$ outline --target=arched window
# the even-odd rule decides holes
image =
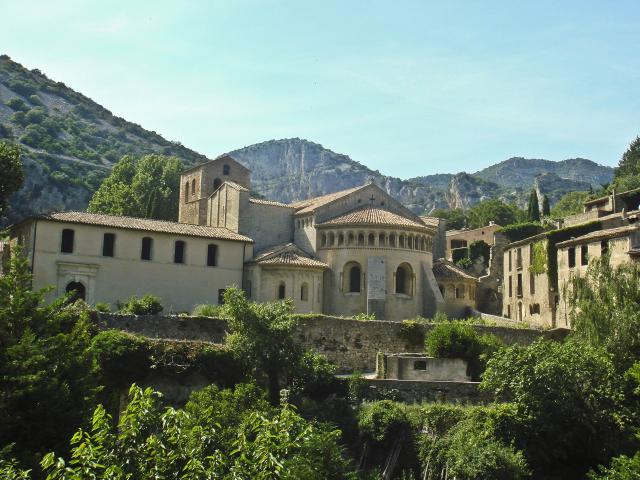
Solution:
[[[63,229],[61,237],[61,253],[73,253],[74,247],[74,229]]]
[[[360,246],[364,246],[365,242],[365,238],[363,233],[359,233],[358,236],[358,245]]]
[[[334,233],[330,233],[329,236],[329,246],[333,246],[335,243],[335,237]]]
[[[412,269],[410,265],[406,263],[399,265],[395,273],[395,292],[399,294],[412,295],[412,286],[413,274]]]
[[[361,293],[361,281],[362,273],[360,265],[356,262],[351,262],[347,264],[346,263],[343,273],[344,278],[346,283],[345,288],[346,292],[351,293]]]
[[[399,238],[399,248],[405,248],[406,242],[405,236],[404,235],[400,235]]]
[[[390,234],[389,237],[389,246],[395,248],[396,246],[396,238],[395,234]]]
[[[407,248],[412,249],[413,249],[413,236],[409,236],[407,239]]]
[[[348,235],[348,239],[347,244],[349,245],[353,245],[355,240],[354,238],[354,234],[350,232]]]
[[[214,191],[218,189],[221,186],[222,182],[220,178],[215,178],[213,184],[213,189]]]
[[[86,300],[86,290],[84,285],[79,282],[74,281],[67,284],[65,289],[66,293],[70,294],[70,302],[74,302],[78,300]]]
[[[180,240],[179,240],[175,242],[174,249],[174,263],[176,263],[181,264],[185,262],[185,242]]]
[[[385,234],[384,233],[380,233],[378,237],[378,244],[381,248],[382,247],[386,246],[385,238]]]
[[[208,244],[207,251],[207,266],[208,266],[212,267],[217,266],[217,257],[218,249],[216,244]]]
[[[230,166],[228,164],[224,164],[223,167],[223,175],[229,175],[230,173]]]
[[[142,240],[141,256],[141,260],[152,260],[152,253],[153,239],[149,237],[143,237]]]
[[[278,299],[280,300],[284,300],[286,295],[286,287],[284,282],[281,282],[278,287],[277,296]]]
[[[321,236],[321,245],[322,247],[326,247],[327,245],[327,235],[324,233],[322,233]]]
[[[185,183],[185,197],[184,197],[186,201],[189,199],[189,181],[188,181],[186,182]]]
[[[300,296],[301,301],[308,301],[309,292],[309,288],[307,283],[306,282],[301,285]]]
[[[195,179],[192,180],[191,189],[191,195],[194,196],[195,196],[196,192],[196,183]]]
[[[371,232],[368,236],[368,245],[370,246],[374,246],[375,244],[375,235],[372,233]]]
[[[428,250],[427,249],[427,243],[426,238],[423,237],[422,240],[421,245],[421,249],[424,251]]]
[[[341,232],[338,236],[338,245],[340,246],[344,244],[344,234],[342,233]]]

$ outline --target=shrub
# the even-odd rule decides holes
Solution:
[[[425,333],[424,328],[422,322],[415,320],[403,320],[400,329],[399,333],[399,337],[409,344],[412,345],[424,345],[425,337]]]
[[[151,365],[149,359],[150,348],[147,341],[134,335],[115,330],[107,330],[96,335],[92,340],[90,350],[100,371],[108,385],[123,387],[137,381],[141,381],[148,372]]]
[[[515,242],[542,233],[544,229],[539,223],[529,222],[524,222],[506,226],[498,230],[497,233],[501,233],[507,237],[510,242]]]
[[[124,304],[118,303],[118,310],[122,313],[128,313],[138,315],[154,315],[160,313],[163,309],[160,298],[147,294],[140,298],[132,295]]]
[[[425,348],[428,354],[440,358],[459,358],[467,361],[469,374],[473,380],[478,380],[484,370],[487,358],[489,357],[502,346],[502,342],[496,337],[490,334],[480,335],[470,324],[457,321],[452,322],[438,323],[428,334],[425,340]]]
[[[376,319],[375,313],[369,313],[361,312],[353,316],[353,319],[361,321],[377,320]]]
[[[21,99],[17,98],[13,98],[6,102],[6,105],[12,109],[12,110],[17,111],[25,112],[29,110],[29,108],[25,102]]]
[[[359,403],[363,401],[366,397],[366,393],[368,388],[366,382],[364,378],[360,372],[354,372],[348,379],[348,400],[354,403]]]
[[[195,306],[191,313],[192,316],[208,317],[217,318],[223,318],[228,316],[225,309],[224,305],[206,304],[200,304]]]
[[[111,310],[110,304],[102,302],[99,302],[95,304],[95,310],[99,312],[105,313],[109,313]]]

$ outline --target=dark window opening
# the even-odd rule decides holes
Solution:
[[[209,244],[207,250],[207,266],[217,266],[217,245],[213,244]]]
[[[426,371],[427,369],[427,362],[423,360],[416,360],[418,361],[414,361],[413,368],[414,366],[414,370],[419,370]]]
[[[281,283],[278,288],[278,299],[280,300],[284,300],[286,295],[286,291],[285,284],[283,283]]]
[[[517,293],[518,297],[522,297],[523,293],[522,278],[522,274],[518,274],[517,279]]]
[[[308,301],[308,285],[307,283],[303,283],[301,287],[301,291],[300,295],[301,301]]]
[[[74,230],[70,229],[63,229],[62,233],[61,250],[62,253],[73,253],[74,245]]]
[[[174,253],[174,263],[178,263],[180,264],[184,263],[185,258],[185,242],[183,241],[177,241],[175,242]]]
[[[588,265],[588,247],[587,245],[583,245],[582,247],[581,245],[581,252],[580,250],[581,256],[581,265],[586,266],[584,265]]]
[[[86,300],[86,291],[85,287],[82,283],[73,281],[75,282],[71,282],[67,285],[65,290],[67,294],[71,294],[69,299],[72,303],[78,300]]]
[[[411,272],[408,266],[401,265],[397,268],[396,273],[396,293],[411,295]]]
[[[224,164],[223,167],[223,175],[229,175],[230,173],[230,166],[228,164]]]
[[[530,273],[530,279],[529,277],[530,287],[530,292],[531,294],[535,294],[535,275],[534,273]]]
[[[189,181],[185,182],[185,200],[188,200],[189,196]]]
[[[450,249],[465,248],[468,246],[466,240],[454,239],[452,239],[450,243],[451,245]]]
[[[607,255],[609,250],[609,245],[608,240],[602,240],[601,243],[601,255]]]
[[[141,259],[144,260],[151,260],[152,258],[152,249],[153,239],[149,237],[143,237],[142,242]]]
[[[361,270],[359,266],[356,265],[350,268],[349,275],[349,293],[356,293],[361,291]]]
[[[103,250],[102,255],[106,257],[114,257],[115,234],[111,233],[105,233],[103,236]]]
[[[221,185],[222,183],[221,179],[217,178],[215,180],[214,178],[213,187],[214,191],[218,189]]]
[[[196,192],[196,182],[194,178],[192,181],[191,190],[192,188],[191,195],[194,196],[195,196]]]
[[[575,249],[576,248],[572,247],[568,249],[568,264],[569,268],[571,268],[575,267]]]

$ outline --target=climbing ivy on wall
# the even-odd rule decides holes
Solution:
[[[544,241],[538,241],[532,244],[533,252],[533,256],[532,261],[529,267],[529,272],[537,275],[542,274],[547,272],[548,254],[546,246]]]

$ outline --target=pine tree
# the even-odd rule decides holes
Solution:
[[[533,222],[538,222],[540,219],[540,212],[538,198],[536,190],[532,189],[529,200],[528,207],[528,219]]]
[[[542,217],[546,217],[550,216],[550,207],[549,200],[547,196],[548,195],[543,195],[542,208]]]
[[[622,157],[617,168],[615,170],[615,178],[617,179],[624,176],[640,174],[640,137],[636,137]]]

